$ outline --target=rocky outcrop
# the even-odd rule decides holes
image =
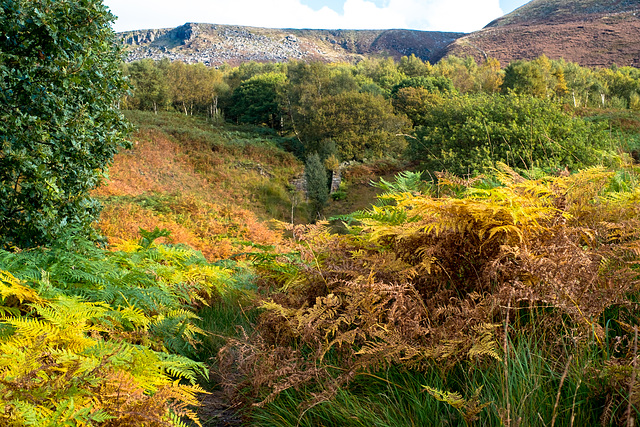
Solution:
[[[188,23],[182,26],[172,29],[145,30],[120,33],[120,37],[126,46],[128,53],[128,61],[150,58],[156,60],[164,58],[183,61],[189,63],[201,62],[211,66],[217,66],[226,63],[233,65],[248,61],[269,62],[284,62],[294,60],[319,60],[327,62],[355,62],[368,55],[377,54],[389,55],[399,59],[401,56],[414,54],[424,60],[435,62],[440,59],[445,52],[444,48],[464,33],[429,32],[405,30],[316,30],[272,29],[206,24]]]
[[[185,45],[195,40],[201,32],[200,24],[191,23],[187,23],[179,27],[163,29],[154,29],[130,31],[119,33],[120,38],[124,44],[130,47],[140,46],[167,47],[174,47],[176,44],[181,45]]]
[[[175,28],[127,32],[119,34],[128,49],[128,61],[150,58],[156,60],[164,58],[192,63],[201,62],[211,66],[217,66],[227,63],[234,66],[247,61],[270,62],[283,62],[295,60],[319,60],[327,62],[356,62],[369,55],[383,55],[397,58],[413,55],[433,63],[448,55],[471,56],[481,62],[490,56],[496,58],[503,64],[519,59],[534,59],[543,54],[552,59],[561,58],[585,66],[600,67],[613,65],[640,67],[640,4],[639,0],[533,0],[509,14],[494,21],[481,30],[470,34],[405,30],[310,30],[274,29],[191,23]]]
[[[120,33],[120,37],[124,44],[130,46],[137,46],[149,44],[154,42],[157,38],[161,37],[167,33],[170,29],[154,29],[150,30],[131,31]]]

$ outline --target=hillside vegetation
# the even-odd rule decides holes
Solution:
[[[611,15],[618,15],[637,11],[640,6],[636,0],[614,0],[604,3],[597,0],[534,0],[529,2],[512,12],[496,20],[488,25],[488,27],[499,27],[508,25],[525,24],[555,23],[559,22],[578,21],[577,17],[591,16],[595,15],[601,17]]]
[[[493,177],[493,185],[442,176],[437,187],[427,192],[403,192],[400,185],[385,196],[386,204],[343,218],[352,222],[347,235],[330,234],[324,227],[312,228],[302,235],[296,275],[285,280],[273,275],[271,296],[262,300],[263,313],[257,326],[260,334],[246,341],[234,341],[221,353],[244,372],[251,398],[260,401],[254,415],[260,425],[360,425],[365,422],[377,425],[530,425],[624,425],[638,416],[637,383],[638,280],[637,263],[637,185],[618,187],[620,176],[596,167],[570,176],[529,180],[503,166]]]
[[[483,29],[457,39],[447,47],[447,55],[465,56],[469,55],[479,60],[490,56],[505,62],[520,60],[530,60],[543,54],[553,59],[562,59],[593,67],[608,67],[614,65],[639,67],[639,48],[636,42],[640,21],[638,16],[640,5],[635,0],[612,0],[604,2],[593,0],[533,0],[510,13],[490,23]]]
[[[472,57],[479,61],[493,57],[504,63],[519,60],[531,60],[542,55],[555,59],[563,59],[589,67],[637,66],[640,55],[637,39],[640,22],[638,15],[640,7],[636,0],[532,0],[512,12],[489,23],[484,28],[469,34],[405,30],[320,30],[274,29],[195,23],[188,23],[175,28],[157,29],[123,32],[120,36],[128,51],[128,61],[147,59],[159,60],[163,58],[191,63],[200,62],[210,66],[239,65],[250,61],[264,62],[317,61],[328,63],[337,62],[355,63],[372,56],[390,56],[397,60],[404,56],[414,55],[420,59],[434,63],[447,56]]]
[[[288,182],[303,171],[301,163],[278,146],[280,138],[268,132],[260,135],[248,128],[217,125],[172,113],[155,114],[136,111],[126,114],[137,127],[132,149],[118,155],[110,172],[110,179],[94,193],[105,206],[98,226],[112,244],[137,239],[139,227],[152,230],[156,227],[170,231],[169,242],[185,243],[198,250],[211,260],[226,258],[254,245],[276,245],[281,238],[263,222],[269,218],[291,221],[291,199],[296,191]],[[306,217],[307,213],[296,209],[293,216]]]
[[[382,106],[387,99],[392,120],[405,122],[403,150],[365,146],[368,162],[343,164],[344,183],[328,210],[340,213],[332,225],[281,225],[294,240],[261,241],[249,233],[244,236],[260,245],[234,247],[252,262],[258,278],[251,324],[243,323],[242,335],[227,331],[228,341],[214,341],[209,354],[219,351],[214,375],[224,388],[214,393],[246,408],[243,422],[258,425],[387,425],[442,424],[518,425],[536,419],[547,425],[623,425],[637,417],[636,349],[637,301],[637,170],[631,163],[639,142],[636,97],[638,80],[634,69],[592,70],[542,57],[532,62],[521,61],[500,69],[495,61],[480,65],[453,58],[432,66],[412,57],[397,63],[373,60],[359,67],[316,64],[263,65],[251,64],[218,72],[214,80],[226,84],[216,100],[217,115],[207,102],[166,93],[157,114],[133,112],[129,117],[138,123],[140,136],[155,122],[159,132],[148,139],[166,153],[160,134],[175,142],[176,152],[190,149],[194,135],[180,139],[166,122],[207,132],[206,142],[189,153],[187,170],[214,147],[237,144],[237,125],[220,124],[223,116],[252,127],[253,136],[274,142],[270,156],[276,159],[289,150],[293,169],[279,169],[267,160],[257,161],[272,173],[272,182],[301,170],[309,154],[320,154],[329,173],[340,161],[361,158],[360,135],[376,129],[376,109],[357,110],[353,105],[366,105],[362,93]],[[257,188],[243,186],[242,174],[227,182],[220,173],[244,156],[257,160],[259,153],[215,151],[217,166],[195,172],[201,178],[216,177],[216,186],[231,185],[223,194],[193,192],[195,198],[219,200]],[[361,192],[361,184],[384,175],[377,185],[380,196],[354,214],[339,208]],[[163,71],[172,79],[171,64],[139,64]],[[111,184],[99,194],[119,185],[120,166],[115,165]],[[265,217],[264,205],[250,200],[246,207]],[[173,216],[170,199],[157,202],[166,209],[163,219]],[[337,120],[343,100],[350,120]],[[418,171],[391,176],[396,169],[410,166]],[[126,102],[143,106],[141,92]],[[289,193],[282,205],[295,205],[295,193]],[[135,152],[141,162],[154,156]],[[112,217],[108,206],[102,222]],[[224,255],[209,251],[211,260]],[[104,199],[118,207],[119,199]],[[163,73],[155,74],[161,86]]]
[[[606,134],[607,120],[579,118],[586,109],[618,109],[636,111],[640,108],[640,73],[633,67],[614,67],[594,70],[560,60],[553,61],[543,56],[532,61],[515,61],[502,68],[494,58],[478,64],[471,58],[463,59],[452,57],[432,65],[412,55],[397,63],[390,59],[367,59],[355,65],[294,62],[286,64],[266,64],[250,63],[220,70],[180,63],[142,61],[127,65],[124,70],[138,90],[124,100],[122,107],[158,111],[182,111],[185,115],[206,114],[213,123],[224,119],[240,124],[265,126],[283,137],[282,146],[303,161],[315,151],[335,169],[341,162],[364,159],[391,158],[423,162],[433,155],[445,165],[426,165],[430,172],[452,167],[447,158],[461,154],[447,146],[454,142],[472,151],[464,157],[475,165],[468,172],[479,172],[503,162],[517,169],[547,168],[547,172],[560,168],[575,169],[600,162],[605,151],[616,156],[618,135]],[[623,148],[629,152],[637,147],[625,140]]]
[[[414,56],[366,59],[355,65],[317,62],[250,63],[216,69],[164,60],[121,63],[109,22],[113,18],[99,0],[7,0],[12,19],[0,14],[0,45],[1,103],[0,188],[5,199],[25,202],[2,204],[0,219],[0,424],[10,426],[258,426],[571,425],[634,426],[640,415],[638,360],[640,225],[640,73],[630,66],[592,69],[545,57],[501,65],[496,59],[449,58],[433,65]],[[111,74],[100,75],[91,60]]]

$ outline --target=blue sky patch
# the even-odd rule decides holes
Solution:
[[[344,5],[346,0],[300,0],[300,4],[306,5],[317,11],[326,6],[333,10],[341,15],[344,15]],[[506,14],[528,2],[528,0],[500,0],[500,7]],[[366,0],[381,8],[388,6],[390,0]]]
[[[326,6],[340,14],[344,14],[344,6],[345,0],[300,0],[300,4],[306,5],[310,7],[314,10],[317,11],[321,9]]]
[[[300,0],[300,4],[306,5],[317,11],[326,6],[338,13],[342,15],[344,14],[344,5],[346,0]],[[390,0],[365,0],[376,5],[377,7],[382,8],[388,6]]]

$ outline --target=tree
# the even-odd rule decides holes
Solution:
[[[429,62],[424,62],[419,58],[414,55],[416,54],[412,54],[409,57],[405,56],[402,57],[398,66],[398,70],[406,75],[406,76],[410,77],[429,76],[433,68]]]
[[[501,162],[521,171],[541,170],[551,172],[564,169],[575,170],[599,164],[614,153],[606,153],[610,143],[607,130],[602,123],[595,123],[563,113],[561,105],[550,100],[512,94],[506,96],[478,94],[473,96],[460,96],[443,99],[425,112],[413,138],[409,139],[409,154],[412,160],[422,162],[424,167],[432,172],[446,170],[458,175],[475,175],[487,172]]]
[[[287,78],[286,74],[280,73],[268,73],[255,76],[244,82],[240,86],[235,89],[231,97],[231,105],[228,111],[229,117],[244,123],[265,124],[273,128],[279,127],[282,115],[282,103],[283,93]]]
[[[451,79],[439,76],[437,77],[413,77],[404,79],[393,87],[391,91],[391,96],[395,98],[397,95],[398,91],[404,88],[421,88],[433,93],[456,93],[456,89]]]
[[[313,210],[313,216],[316,217],[321,211],[327,202],[329,196],[328,179],[325,167],[320,157],[317,153],[312,153],[307,159],[305,166],[305,175],[307,187],[307,196]]]
[[[381,157],[387,155],[399,154],[405,147],[404,138],[398,135],[405,132],[409,126],[409,121],[405,116],[395,114],[391,103],[383,98],[369,93],[346,92],[337,95],[324,97],[316,102],[306,121],[301,123],[300,130],[308,152],[319,151],[319,144],[328,139],[335,141],[340,159],[346,160],[360,160],[367,157]]]
[[[601,94],[607,94],[611,97],[616,97],[628,103],[632,94],[640,92],[640,76],[637,70],[631,67],[620,67],[622,68],[610,69],[605,69],[599,70],[598,75],[601,82],[600,90]]]
[[[554,69],[552,73],[556,80],[556,83],[554,88],[554,92],[557,97],[561,99],[568,94],[569,91],[564,74],[563,68],[557,67],[559,68]]]
[[[476,89],[477,91],[481,91],[487,93],[495,93],[499,92],[503,81],[503,77],[500,62],[494,58],[490,57],[485,61],[483,62],[479,68],[475,79]]]
[[[421,87],[405,87],[398,90],[393,99],[393,104],[396,110],[406,115],[415,127],[423,123],[425,115],[428,115],[430,109],[435,105],[443,101],[446,98],[439,92],[433,92]]]
[[[345,91],[356,91],[359,85],[358,79],[352,73],[352,67],[342,66],[330,66],[321,62],[305,62],[299,61],[289,63],[287,71],[288,83],[285,92],[284,100],[291,129],[300,141],[301,135],[299,131],[307,126],[314,115],[314,110],[316,106],[325,96],[336,95]],[[372,85],[373,80],[367,79]]]
[[[210,103],[208,110],[208,115],[213,119],[217,119],[220,117],[219,104],[219,98],[228,93],[230,89],[228,85],[224,80],[224,77],[222,72],[214,68],[208,68],[207,90],[205,93],[209,96],[208,100]]]
[[[568,91],[573,101],[574,107],[579,107],[586,106],[592,94],[590,93],[593,87],[597,85],[598,79],[595,71],[578,65],[579,64],[570,62],[559,64],[562,68],[565,79],[567,83]]]
[[[135,108],[143,110],[152,110],[157,114],[158,108],[164,106],[169,103],[169,89],[167,85],[166,78],[151,58],[132,63],[127,69],[130,81],[134,88],[134,96],[131,102]]]
[[[502,92],[506,94],[510,91],[520,94],[530,95],[542,98],[547,96],[547,85],[542,67],[537,63],[533,61],[527,61],[520,60],[510,63],[505,69],[504,80],[502,84]]]
[[[448,56],[440,61],[434,68],[432,74],[441,76],[450,79],[457,90],[462,93],[469,93],[474,90],[475,82],[475,77],[478,70],[478,66],[473,57],[460,58],[455,56]]]
[[[115,106],[128,87],[120,71],[121,53],[110,24],[115,18],[99,0],[5,0],[0,15],[0,201],[0,246],[5,248],[34,246],[47,243],[70,227],[76,227],[84,233],[91,233],[91,223],[99,214],[99,204],[89,196],[89,191],[99,184],[106,168],[119,148],[130,144],[125,140],[129,127]]]
[[[407,77],[398,68],[392,57],[384,59],[367,58],[361,61],[355,66],[355,72],[356,74],[371,78],[376,84],[386,92],[390,91],[392,87]]]
[[[167,78],[171,93],[170,97],[175,109],[184,111],[184,115],[188,115],[187,105],[190,101],[191,98],[190,93],[190,86],[188,80],[188,75],[187,64],[180,61],[170,62],[167,68]]]

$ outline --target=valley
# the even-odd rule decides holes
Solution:
[[[640,81],[637,0],[534,0],[472,34],[393,30],[272,29],[199,23],[114,34],[111,14],[100,0],[9,0],[0,16],[0,315],[0,425],[92,427],[354,426],[635,426],[640,418],[639,340],[640,316]]]

